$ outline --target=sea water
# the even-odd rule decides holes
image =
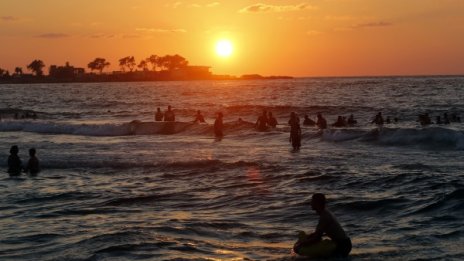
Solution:
[[[456,114],[464,118],[464,77],[389,77],[385,78],[310,78],[288,80],[102,83],[0,85],[0,168],[0,260],[292,260],[291,249],[299,231],[312,232],[319,219],[309,205],[310,196],[318,191],[327,194],[329,207],[353,241],[352,260],[459,260],[463,258],[464,192],[464,123],[454,122],[448,125],[420,126],[416,119],[419,114],[428,113],[431,117]],[[315,127],[302,126],[302,148],[297,153],[290,150],[288,121],[290,112],[315,118],[316,113],[322,113],[330,125],[339,116],[354,115],[359,124],[349,128],[330,128],[319,135]],[[177,121],[184,123],[182,130],[170,135],[159,134],[156,130],[143,136],[134,131],[134,120],[152,123],[157,106],[166,111],[168,104],[173,107]],[[29,148],[35,147],[43,170],[36,176],[10,177],[6,172],[9,147],[18,144],[22,161],[27,162]],[[252,126],[263,110],[272,111],[279,123],[277,129],[258,133]],[[212,126],[218,111],[223,112],[226,125],[223,140],[214,140]],[[377,112],[399,121],[379,127],[370,123]],[[208,124],[189,124],[200,109]],[[238,124],[238,117],[249,124]]]

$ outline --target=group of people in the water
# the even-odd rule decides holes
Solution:
[[[457,115],[458,114],[453,112],[449,118],[447,111],[443,114],[443,118],[439,115],[435,117],[435,122],[432,121],[428,113],[420,114],[418,117],[418,121],[422,126],[431,125],[429,124],[446,125],[452,123],[452,122],[459,123],[461,122],[461,118]]]
[[[21,160],[18,154],[19,154],[19,149],[17,145],[13,145],[10,149],[10,154],[8,158],[8,172],[10,176],[17,176],[24,172],[28,173],[32,175],[35,175],[40,172],[40,166],[39,161],[36,155],[36,149],[34,148],[29,149],[29,157],[30,157],[25,167],[24,165],[23,165]]]
[[[12,117],[16,120],[21,119],[32,119],[36,120],[38,117],[36,113],[34,112],[29,112],[21,113],[15,112]],[[0,114],[0,120],[1,122],[3,118],[9,118],[4,115]],[[7,116],[9,115],[7,114],[6,114]]]
[[[291,112],[288,124],[290,127],[290,135],[289,140],[294,150],[299,150],[301,146],[301,133],[300,120],[298,116],[295,112]],[[263,110],[263,113],[258,118],[255,124],[254,124],[257,131],[267,131],[278,126],[278,121],[277,120],[270,111]],[[321,113],[317,113],[316,120],[312,119],[306,114],[302,123],[305,126],[314,126],[321,130],[327,129],[329,125]],[[348,117],[342,116],[338,116],[336,121],[329,126],[333,127],[354,127],[358,122],[352,113]],[[168,109],[163,113],[159,107],[155,114],[155,121],[175,122],[175,115],[170,105]],[[388,115],[384,120],[382,113],[378,112],[370,123],[380,126],[385,124],[396,123],[399,121],[397,117],[393,117],[393,121]],[[222,138],[224,125],[222,112],[218,112],[214,124],[214,133],[217,138]],[[436,117],[436,124],[448,124],[451,122],[461,122],[460,117],[454,112],[449,119],[447,113],[444,113],[443,119],[439,116]],[[422,126],[433,123],[427,113],[419,116],[419,121]],[[199,109],[192,123],[206,123],[205,119],[200,110]],[[238,124],[246,122],[239,117]]]

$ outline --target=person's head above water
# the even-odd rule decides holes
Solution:
[[[36,149],[35,148],[31,148],[30,150],[29,148],[29,156],[31,157],[35,156],[36,152]]]
[[[324,209],[326,204],[326,199],[324,194],[320,193],[314,193],[311,200],[311,203],[310,203],[313,210],[319,211]]]
[[[159,113],[161,111],[160,107],[158,107],[157,110]]]
[[[219,118],[222,118],[223,116],[222,112],[218,112],[217,114]]]
[[[11,146],[10,150],[10,154],[14,154],[14,155],[18,154],[19,150],[18,146],[16,145],[12,145],[14,146]]]
[[[201,112],[200,110],[197,110],[197,113],[198,115],[202,113]]]
[[[172,106],[168,105],[168,111],[171,111],[171,107]]]

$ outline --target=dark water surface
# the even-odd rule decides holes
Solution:
[[[429,112],[432,116],[455,113],[464,114],[464,78],[454,77],[424,78],[333,78],[262,81],[19,85],[1,85],[0,108],[3,120],[0,124],[0,165],[5,171],[9,147],[14,144],[19,145],[21,158],[26,162],[28,147],[36,147],[44,170],[37,176],[10,177],[4,172],[0,180],[0,260],[292,260],[290,251],[299,230],[312,231],[318,220],[308,203],[313,192],[327,193],[330,208],[353,240],[352,260],[463,260],[464,176],[463,150],[464,146],[464,124],[434,125],[423,128],[415,121],[419,113]],[[152,121],[154,108],[173,105],[179,121],[190,121],[198,108],[203,111],[209,125],[190,125],[174,135],[135,135],[130,130],[130,120]],[[352,128],[331,128],[319,137],[315,128],[304,126],[301,152],[290,152],[288,118],[291,111],[314,118],[315,113],[322,112],[331,124],[338,115],[354,114],[360,124]],[[264,108],[273,111],[280,124],[275,130],[259,133],[248,126],[233,124],[240,117],[253,123]],[[223,141],[213,140],[211,125],[216,111],[223,111],[228,124]],[[369,124],[377,110],[388,116],[401,118],[398,124],[385,125],[381,130]],[[15,113],[36,112],[38,119],[11,119]]]

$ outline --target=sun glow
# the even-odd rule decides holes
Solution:
[[[233,46],[230,40],[224,40],[226,39],[222,40],[221,40],[216,43],[216,54],[221,57],[229,57],[232,55],[233,51]]]

